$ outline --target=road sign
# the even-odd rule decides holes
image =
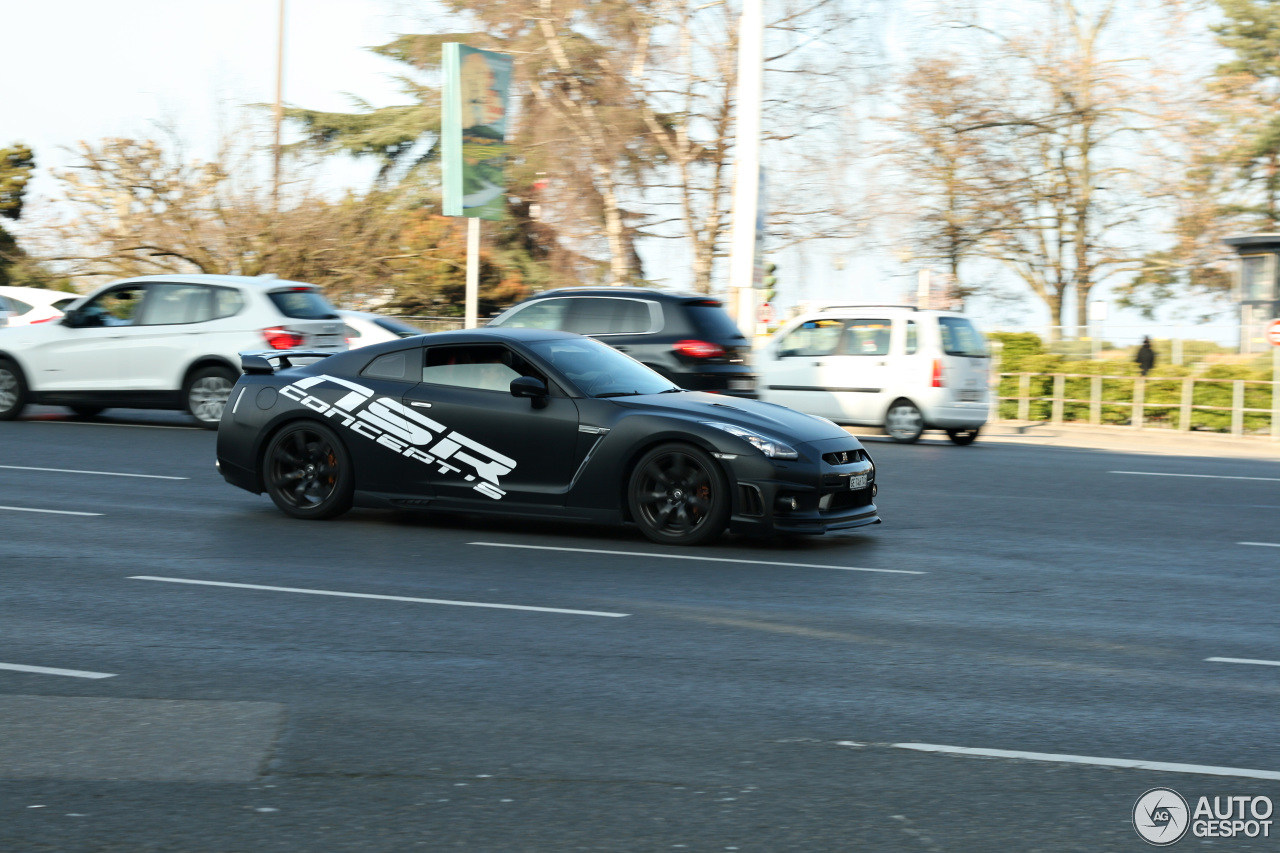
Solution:
[[[770,302],[764,302],[759,306],[757,319],[759,323],[767,324],[774,322],[774,311]]]
[[[1270,322],[1267,329],[1266,335],[1269,342],[1274,346],[1280,346],[1280,319],[1275,319]]]

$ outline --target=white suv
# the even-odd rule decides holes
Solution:
[[[27,403],[68,406],[80,416],[93,416],[110,407],[188,410],[206,428],[216,429],[228,395],[240,374],[239,352],[294,349],[339,351],[347,349],[340,317],[315,286],[273,278],[209,275],[173,275],[135,278],[110,284],[68,306],[62,320],[0,330],[0,421],[16,418]]]
[[[894,306],[831,306],[799,316],[782,327],[756,358],[762,399],[846,424],[883,426],[891,437],[902,442],[915,442],[926,428],[943,429],[955,444],[970,445],[987,419],[989,358],[983,336],[968,318],[959,313]]]

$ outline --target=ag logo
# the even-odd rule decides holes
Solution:
[[[1133,806],[1133,826],[1142,839],[1155,846],[1166,846],[1174,844],[1183,837],[1189,827],[1189,814],[1187,804],[1181,795],[1169,788],[1153,788],[1142,795]]]

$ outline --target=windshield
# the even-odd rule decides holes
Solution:
[[[529,348],[564,374],[581,391],[588,396],[599,397],[626,396],[661,393],[681,390],[654,371],[603,343],[591,338],[567,338],[528,343]]]
[[[976,357],[985,357],[987,352],[984,338],[967,318],[955,317],[939,317],[943,351],[948,355]]]

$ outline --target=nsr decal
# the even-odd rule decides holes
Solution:
[[[464,479],[469,482],[481,478],[473,490],[494,499],[500,499],[507,493],[497,487],[498,479],[517,467],[515,461],[403,405],[397,401],[383,396],[373,400],[374,391],[362,385],[332,376],[322,374],[303,379],[282,388],[279,393],[326,417],[340,420],[343,426],[402,455],[439,468],[439,473],[456,472],[461,473],[461,469],[444,461],[448,459],[471,466],[477,474],[465,474]],[[324,381],[346,387],[350,392],[331,405],[305,392]]]

